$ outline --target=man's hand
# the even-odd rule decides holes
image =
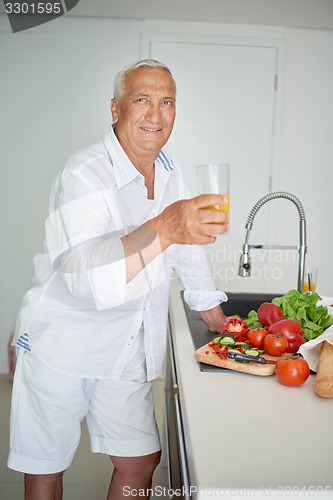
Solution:
[[[226,319],[226,317],[220,305],[218,305],[212,309],[204,311],[200,311],[199,314],[201,318],[205,323],[210,331],[213,332],[221,333],[222,327]]]
[[[135,275],[158,255],[172,244],[195,244],[200,245],[212,243],[216,240],[216,236],[228,231],[228,214],[213,210],[203,210],[207,206],[223,204],[227,201],[220,195],[203,195],[191,199],[178,201],[165,208],[161,214],[147,222],[132,232],[122,238],[126,258],[127,282],[131,281]]]
[[[213,243],[216,239],[216,236],[224,233],[228,231],[229,215],[215,210],[203,210],[208,206],[224,204],[226,201],[222,195],[213,195],[202,195],[191,199],[178,201],[166,207],[161,214],[147,223],[151,227],[157,231],[161,245],[163,249],[167,248],[170,244],[195,244],[200,245]]]

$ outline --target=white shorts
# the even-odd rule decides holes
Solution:
[[[79,443],[81,431],[80,423],[86,416],[92,452],[125,457],[147,455],[160,450],[160,441],[155,418],[151,382],[140,382],[129,380],[101,380],[73,377],[55,371],[41,362],[28,352],[19,349],[13,388],[10,424],[10,450],[7,467],[18,471],[33,474],[45,474],[54,473],[67,469],[71,463]]]

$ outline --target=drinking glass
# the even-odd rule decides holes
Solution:
[[[305,271],[304,275],[303,292],[304,293],[313,293],[316,291],[316,287],[318,275],[318,268],[313,266],[308,266]],[[312,285],[311,287],[312,289],[310,291],[309,286],[309,281]]]
[[[218,194],[222,195],[227,199],[226,203],[219,205],[208,206],[204,209],[215,210],[230,214],[230,188],[229,184],[230,174],[230,166],[226,163],[221,163],[217,164],[205,164],[197,166],[197,173],[199,189],[199,194]],[[226,222],[227,225],[229,222]]]

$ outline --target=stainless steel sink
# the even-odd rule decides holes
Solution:
[[[278,293],[274,294],[262,293],[230,293],[226,292],[229,298],[228,302],[222,304],[223,311],[227,316],[232,315],[238,315],[243,318],[246,318],[248,314],[252,309],[257,310],[260,305],[264,302],[271,302],[272,298],[282,295]]]

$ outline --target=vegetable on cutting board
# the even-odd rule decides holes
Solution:
[[[245,322],[240,318],[236,316],[228,316],[225,321],[223,325],[222,324],[221,334],[231,334],[238,338],[236,339],[239,341],[244,341],[245,339],[245,334],[249,327],[248,326],[246,322]]]
[[[268,333],[269,332],[265,329],[250,329],[246,332],[245,336],[246,340],[255,348],[263,349],[264,347],[264,340]]]
[[[230,351],[237,352],[254,356],[259,356],[265,353],[263,350],[256,348],[248,342],[239,341],[235,335],[229,334],[221,334],[213,337],[212,341],[208,344],[218,356],[222,359],[227,359],[227,356]]]

